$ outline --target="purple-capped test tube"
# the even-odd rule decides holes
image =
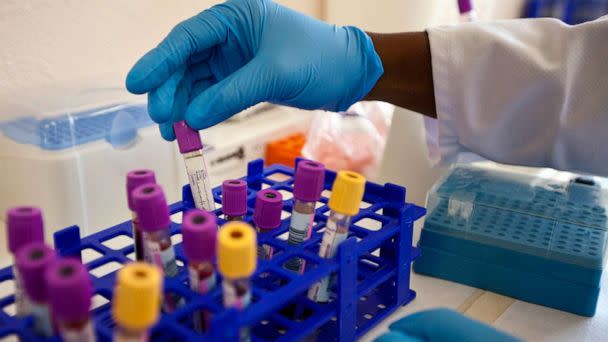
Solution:
[[[31,242],[44,242],[44,230],[41,210],[37,207],[25,206],[20,206],[9,209],[7,216],[7,235],[8,249],[13,256],[13,266],[12,268],[14,280],[14,287],[16,314],[18,317],[30,314],[30,306],[27,297],[24,292],[22,278],[16,265],[16,254],[23,246]]]
[[[138,187],[145,184],[156,184],[155,174],[152,170],[144,169],[132,170],[127,174],[126,187],[128,206],[132,214],[132,225],[135,254],[136,261],[143,261],[143,249],[141,233],[140,229],[138,228],[139,222],[135,209],[133,194],[133,190]]]
[[[257,192],[254,211],[254,221],[256,229],[261,234],[270,232],[279,227],[281,223],[281,215],[283,206],[283,202],[281,193],[273,189],[267,189]],[[273,247],[269,245],[262,245],[258,247],[258,256],[260,259],[267,260],[272,259],[273,253]]]
[[[471,22],[476,20],[477,16],[476,12],[473,7],[473,0],[458,0],[458,5],[460,16],[460,21],[463,22]]]
[[[133,197],[135,210],[139,221],[139,228],[142,234],[144,260],[148,263],[158,266],[163,272],[166,277],[177,277],[178,271],[175,254],[170,235],[170,217],[169,210],[164,193],[160,185],[156,184],[144,184],[133,190]],[[172,312],[180,304],[179,300],[176,296],[169,294],[164,297],[163,309],[167,312]]]
[[[203,145],[199,133],[188,126],[185,121],[181,121],[174,123],[174,130],[178,144],[179,150],[184,159],[186,169],[193,198],[196,208],[212,212],[215,210],[215,205],[206,164],[203,152]]]
[[[190,288],[194,291],[201,294],[207,294],[216,287],[216,273],[214,263],[216,256],[216,247],[217,233],[218,229],[216,216],[212,213],[199,209],[195,209],[188,212],[184,215],[182,226],[183,245],[184,253],[188,261],[188,270],[189,274]],[[209,330],[211,320],[209,311],[198,311],[194,313],[193,320],[195,329],[200,332]]]
[[[32,242],[21,247],[17,253],[16,264],[22,279],[25,292],[30,304],[30,312],[34,318],[34,329],[37,334],[45,337],[49,337],[53,335],[53,327],[48,302],[48,297],[46,289],[46,284],[44,275],[47,268],[55,259],[55,251],[42,242]]]
[[[91,298],[93,291],[91,280],[86,267],[78,260],[71,258],[58,259],[47,268],[45,276],[48,296],[51,312],[56,323],[63,341],[68,342],[96,342],[96,337],[93,322],[90,318],[90,309],[92,302]]]
[[[307,160],[301,160],[298,164],[295,172],[294,189],[293,193],[294,197],[294,203],[290,221],[288,241],[289,245],[298,245],[310,238],[314,221],[316,206],[317,201],[320,199],[324,184],[325,176],[325,168],[323,164],[315,161]],[[304,273],[305,261],[299,258],[292,258],[285,264],[285,268],[298,273]]]
[[[228,221],[243,221],[247,211],[247,182],[243,180],[227,180],[222,183],[222,210],[224,214],[224,218]]]

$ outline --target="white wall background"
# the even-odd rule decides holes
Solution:
[[[124,76],[138,57],[157,44],[175,24],[220,1],[207,0],[13,0],[1,0],[0,5],[0,97],[23,88],[38,88],[42,86],[50,86],[59,82],[87,79],[101,75]],[[279,2],[313,15],[320,15],[320,0],[285,0]]]

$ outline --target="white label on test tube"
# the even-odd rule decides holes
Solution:
[[[145,260],[149,263],[154,264],[160,267],[163,271],[165,275],[171,277],[175,276],[178,272],[174,250],[172,246],[162,251],[159,243],[154,241],[145,241],[145,247],[149,252],[145,254],[149,257]]]
[[[49,308],[47,304],[40,304],[31,302],[31,313],[34,318],[34,328],[37,333],[41,335],[49,337],[53,335],[53,329],[50,314]]]
[[[17,267],[13,266],[12,268],[14,280],[14,292],[15,300],[16,316],[24,316],[30,314],[30,304],[24,291],[22,279]]]
[[[319,251],[319,256],[326,258],[331,258],[335,256],[338,246],[348,237],[348,232],[340,233],[337,232],[337,227],[334,221],[328,220]],[[332,277],[326,277],[312,286],[309,290],[308,297],[312,300],[319,302],[327,302],[329,299],[329,289],[330,291]]]
[[[291,218],[289,234],[289,244],[299,244],[306,240],[310,237],[311,229],[313,222],[314,214],[306,214],[292,211]]]
[[[71,329],[66,329],[60,325],[61,334],[63,342],[95,342],[96,340],[95,331],[94,333],[93,325],[90,320],[79,330]]]
[[[200,151],[193,152],[184,154],[185,165],[189,179],[189,182],[196,208],[208,211],[215,211],[215,203],[212,194],[209,176],[206,169],[204,155],[202,155]]]

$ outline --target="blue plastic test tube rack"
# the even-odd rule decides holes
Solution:
[[[281,226],[275,233],[260,236],[257,243],[272,245],[276,251],[272,261],[260,261],[253,277],[252,304],[242,313],[223,309],[221,287],[204,296],[192,292],[187,285],[188,278],[181,241],[180,224],[172,223],[171,232],[180,266],[179,277],[165,280],[165,291],[184,297],[187,304],[170,314],[164,314],[151,331],[151,341],[237,341],[239,326],[251,326],[253,341],[296,341],[318,330],[317,339],[324,341],[352,341],[364,334],[398,308],[412,301],[416,294],[410,288],[410,263],[420,254],[412,244],[413,222],[425,214],[425,209],[405,202],[405,188],[394,184],[379,185],[367,182],[361,211],[353,220],[348,239],[340,246],[338,255],[332,259],[323,259],[316,256],[329,210],[327,197],[323,196],[318,204],[312,238],[299,246],[288,246],[286,240],[292,204],[293,169],[278,165],[264,169],[262,159],[249,163],[247,179],[249,188],[247,222],[251,220],[256,191],[269,187],[282,192],[284,197],[284,218]],[[100,341],[110,341],[114,325],[111,315],[111,300],[116,268],[134,259],[134,250],[131,244],[118,248],[109,243],[112,239],[131,239],[131,225],[128,221],[81,239],[78,226],[68,227],[54,234],[55,247],[60,255],[80,257],[91,271],[96,296],[105,298],[106,303],[93,309],[92,313]],[[31,318],[20,319],[7,313],[14,300],[14,295],[0,297],[0,338],[14,334],[25,340],[44,341],[32,335]],[[334,272],[338,274],[332,302],[328,304],[317,304],[307,299],[306,292],[310,285]],[[191,319],[193,312],[202,309],[213,312],[212,330],[202,335],[193,330]],[[170,206],[171,215],[194,208],[189,186],[184,186],[183,200]],[[308,266],[306,272],[300,275],[283,268],[284,264],[293,257],[304,258]],[[0,284],[13,278],[9,267],[0,271]],[[325,189],[329,190],[335,178],[335,172],[327,171]],[[220,204],[221,187],[214,189],[215,201]],[[286,314],[284,308],[295,308],[299,315]],[[104,274],[98,270],[115,266],[111,272]],[[92,249],[97,258],[89,261]],[[220,208],[216,212],[222,224]],[[59,341],[58,336],[46,341]]]

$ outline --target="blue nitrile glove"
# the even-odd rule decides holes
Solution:
[[[165,139],[174,140],[171,123],[183,119],[193,128],[201,129],[214,125],[255,104],[265,101],[307,109],[320,109],[342,111],[365,96],[383,73],[383,67],[370,38],[358,28],[330,25],[267,0],[232,0],[211,8],[177,25],[159,45],[141,58],[127,75],[126,84],[128,91],[139,94],[148,92],[148,109],[153,120],[161,125],[161,133]]]
[[[488,341],[497,342],[517,342],[521,340],[497,330],[490,326],[467,317],[455,311],[447,309],[433,309],[415,313],[405,317],[391,324],[389,328],[391,331],[379,337],[375,342],[444,342],[453,341],[484,342]]]

